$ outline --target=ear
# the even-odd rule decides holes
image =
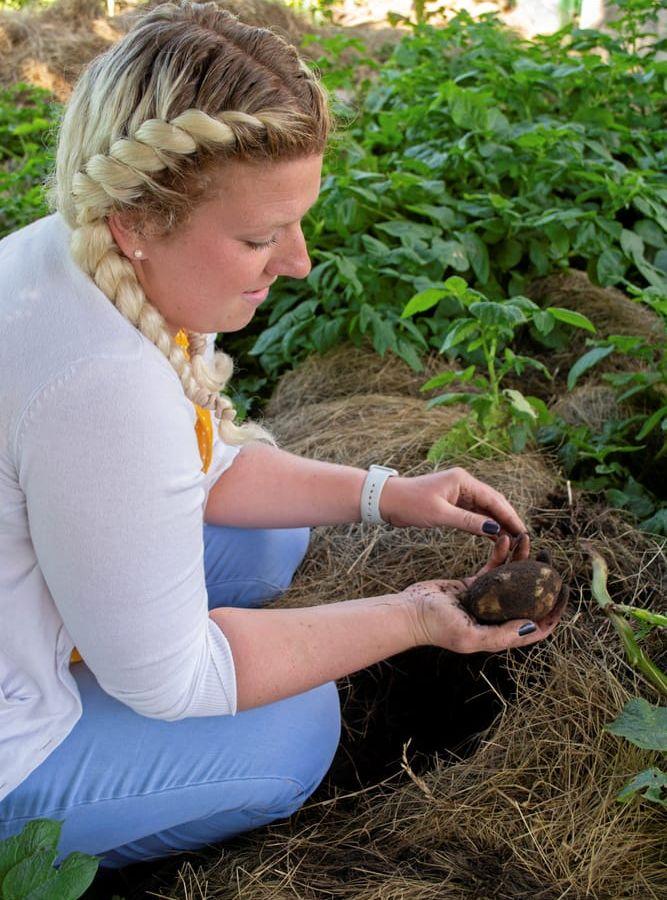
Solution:
[[[135,261],[134,250],[142,250],[145,258],[146,250],[144,237],[135,229],[130,221],[126,217],[121,214],[116,212],[111,214],[107,218],[107,222],[113,237],[121,251],[130,261]]]

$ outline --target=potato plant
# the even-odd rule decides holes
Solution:
[[[408,317],[431,308],[446,300],[457,304],[451,324],[443,329],[443,338],[439,351],[452,357],[463,356],[469,364],[465,369],[456,371],[448,370],[431,378],[420,388],[425,391],[446,386],[459,386],[458,390],[446,392],[427,401],[428,407],[465,403],[470,407],[477,428],[473,428],[466,419],[441,438],[429,453],[429,459],[436,460],[451,452],[458,441],[458,449],[470,450],[480,443],[504,446],[508,443],[513,452],[520,452],[539,426],[546,426],[553,419],[542,399],[532,396],[526,396],[517,389],[501,386],[504,378],[511,372],[521,375],[527,367],[538,369],[547,379],[553,377],[545,365],[532,357],[515,353],[509,346],[518,328],[531,324],[541,333],[550,333],[557,321],[594,332],[593,323],[580,313],[553,306],[542,309],[529,298],[518,295],[501,302],[490,300],[478,291],[471,289],[461,277],[453,276],[446,280],[441,288],[430,288],[414,296],[405,307],[401,317]]]

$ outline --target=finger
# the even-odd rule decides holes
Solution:
[[[555,628],[565,606],[560,604],[560,611],[554,610],[542,623],[523,619],[509,621],[500,625],[486,626],[481,626],[484,633],[479,635],[482,646],[480,649],[492,652],[530,645],[549,636]],[[532,625],[535,629],[523,634],[519,634],[519,630],[524,630]]]
[[[475,478],[463,469],[464,474],[460,489],[461,496],[469,510],[489,517],[512,535],[527,532],[527,528],[509,502],[502,494],[483,482]]]
[[[442,514],[442,524],[474,534],[489,537],[494,541],[503,530],[497,521],[479,513],[447,503],[445,503]]]
[[[518,561],[528,559],[530,554],[530,540],[529,536],[525,531],[514,540],[511,550],[511,561]]]
[[[504,564],[508,559],[510,548],[510,540],[509,535],[502,533],[497,539],[494,544],[489,558],[486,564],[478,572],[474,577],[468,580],[471,582],[476,578],[497,567]]]

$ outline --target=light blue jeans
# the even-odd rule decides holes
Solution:
[[[83,714],[69,735],[29,777],[0,802],[0,840],[19,833],[31,818],[51,818],[63,821],[57,864],[73,850],[99,856],[102,867],[114,868],[216,844],[241,833],[291,815],[315,791],[332,763],[340,737],[340,705],[334,681],[290,698],[228,716],[194,717],[171,722],[142,717],[104,692],[84,662],[71,667],[82,697]],[[223,606],[260,607],[287,589],[308,547],[310,529],[245,529],[204,525],[206,583],[210,608]]]

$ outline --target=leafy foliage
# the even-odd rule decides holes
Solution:
[[[328,160],[320,200],[304,222],[314,265],[308,280],[277,285],[269,312],[260,311],[253,328],[264,331],[252,347],[244,343],[270,377],[314,351],[324,352],[342,339],[359,343],[367,333],[379,354],[391,350],[419,372],[422,352],[440,345],[454,310],[441,303],[432,315],[400,320],[400,312],[415,294],[442,289],[446,278],[460,274],[471,287],[495,302],[523,293],[532,279],[568,265],[586,269],[595,282],[666,291],[662,237],[667,217],[664,119],[660,112],[666,66],[649,46],[640,55],[620,37],[569,28],[531,43],[515,38],[490,15],[477,20],[462,12],[443,28],[420,24],[399,43],[376,77],[342,83],[338,72],[334,86],[348,126]],[[540,342],[555,346],[566,340],[563,329],[555,329]],[[360,69],[371,67],[356,42]],[[340,42],[328,51],[334,58],[346,49]]]
[[[616,720],[606,726],[606,730],[615,735],[623,737],[640,748],[667,752],[667,707],[653,706],[642,698],[632,698],[626,704],[623,710]],[[667,775],[656,767],[651,767],[634,776],[619,792],[617,799],[622,802],[630,802],[638,793],[647,800],[667,808]]]
[[[42,187],[42,182],[52,165],[53,134],[60,107],[53,101],[49,92],[23,83],[19,83],[0,92],[0,238],[46,214],[47,210]]]
[[[75,852],[68,855],[56,869],[53,865],[58,855],[57,848],[62,828],[62,821],[50,819],[35,819],[27,823],[21,833],[0,842],[0,899],[5,900],[73,900],[82,896],[93,880],[99,864],[97,858],[81,853]]]
[[[538,426],[551,422],[553,418],[542,399],[525,395],[516,389],[499,386],[509,372],[521,375],[529,365],[550,379],[551,375],[543,363],[529,356],[516,354],[509,345],[519,327],[532,323],[540,331],[548,333],[558,320],[594,331],[593,323],[579,313],[555,307],[544,310],[528,298],[518,295],[502,302],[489,300],[482,294],[469,288],[462,277],[452,276],[446,280],[442,290],[430,288],[412,297],[402,314],[402,318],[427,310],[446,298],[452,298],[459,304],[454,323],[447,331],[439,350],[455,357],[465,345],[465,356],[477,361],[462,371],[446,371],[432,378],[421,389],[430,390],[455,384],[468,386],[468,390],[447,392],[429,400],[427,406],[447,405],[464,402],[469,406],[478,427],[476,436],[466,421],[455,427],[430,450],[429,459],[438,460],[461,438],[460,431],[467,432],[472,447],[483,437],[486,444],[509,444],[516,453],[523,450],[529,438]],[[479,374],[477,360],[486,368],[486,374]]]

